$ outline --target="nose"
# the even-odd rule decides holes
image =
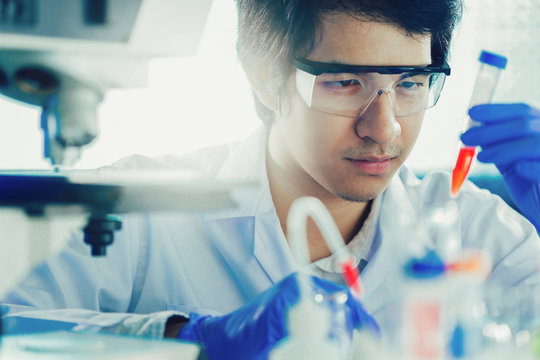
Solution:
[[[383,144],[389,143],[401,134],[401,126],[397,121],[394,112],[393,98],[390,89],[379,89],[376,96],[361,116],[355,121],[355,130],[357,135],[362,138],[371,140],[376,143]]]

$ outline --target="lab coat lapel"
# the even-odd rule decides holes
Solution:
[[[207,225],[216,245],[226,260],[231,258],[232,266],[240,272],[249,272],[248,277],[262,276],[262,273],[266,274],[266,281],[271,281],[267,285],[274,284],[298,268],[281,227],[271,196],[267,180],[262,178],[259,190],[256,194],[246,194],[244,199],[238,201],[241,205],[239,209],[232,210],[229,215],[211,219],[207,218]],[[245,281],[250,282],[247,278],[237,275]],[[259,281],[253,278],[252,281]]]
[[[247,298],[251,298],[297,269],[296,264],[281,229],[277,216],[273,217],[271,213],[260,213],[255,216],[205,218],[205,226],[215,245],[229,266],[232,274],[242,286],[242,291]]]
[[[205,227],[213,242],[227,264],[230,270],[230,274],[240,289],[246,300],[251,299],[271,285],[271,282],[254,255],[255,223],[255,216],[244,216],[242,217],[228,217],[213,219],[207,219],[205,222]]]
[[[256,258],[263,268],[273,283],[279,282],[282,278],[293,272],[298,270],[298,266],[295,261],[287,241],[283,232],[277,215],[274,208],[269,191],[266,193],[267,210],[258,214],[255,231],[254,254]]]
[[[246,284],[244,292],[249,297],[260,292],[290,273],[296,269],[294,260],[283,233],[272,201],[266,172],[265,155],[267,131],[261,128],[229,156],[219,172],[217,177],[221,179],[242,179],[255,180],[259,186],[256,191],[240,192],[236,194],[237,208],[205,217],[205,222],[209,233],[220,252],[229,265],[239,284]]]

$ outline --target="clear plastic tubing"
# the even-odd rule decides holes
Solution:
[[[294,201],[289,211],[287,222],[288,237],[295,256],[302,266],[310,263],[309,249],[308,249],[306,228],[308,216],[312,218],[320,230],[327,245],[331,251],[336,257],[338,263],[342,271],[342,275],[346,284],[355,298],[360,299],[363,293],[363,289],[358,269],[355,265],[353,256],[347,249],[343,239],[330,213],[321,201],[316,198],[310,197],[303,197]],[[301,292],[308,293],[308,286],[301,280],[300,288]]]
[[[486,51],[482,51],[479,58],[480,64],[472,95],[469,104],[469,108],[481,104],[490,103],[492,98],[502,70],[506,67],[507,61],[506,57]],[[459,147],[459,151],[455,165],[452,171],[452,177],[450,193],[452,197],[457,196],[461,187],[469,172],[473,160],[477,151],[476,147],[466,146],[460,142]],[[464,132],[470,128],[478,124],[468,117],[462,132]]]

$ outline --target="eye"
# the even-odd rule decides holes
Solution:
[[[410,74],[403,76],[396,86],[398,88],[401,90],[410,92],[413,91],[419,91],[425,88],[425,87],[429,87],[430,77],[429,75],[419,74]]]
[[[412,90],[419,89],[417,88],[423,87],[424,84],[420,82],[408,81],[403,81],[399,83],[398,86],[405,89]]]
[[[349,88],[355,86],[359,86],[360,84],[358,80],[354,79],[350,79],[346,80],[332,81],[327,81],[326,83],[328,87],[339,88]]]
[[[355,85],[359,85],[359,83],[358,81],[353,79],[348,79],[350,80],[346,80],[335,82],[338,84],[343,87],[347,87]]]

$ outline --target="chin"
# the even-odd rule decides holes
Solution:
[[[391,177],[382,179],[377,179],[375,183],[368,182],[364,180],[356,184],[351,187],[346,188],[342,188],[335,192],[336,195],[342,199],[353,202],[366,202],[370,201],[374,199],[384,192],[384,190],[388,187]]]
[[[338,193],[337,196],[342,199],[351,202],[368,202],[374,199],[379,195],[377,194],[361,194],[355,193],[357,194],[345,193]]]

